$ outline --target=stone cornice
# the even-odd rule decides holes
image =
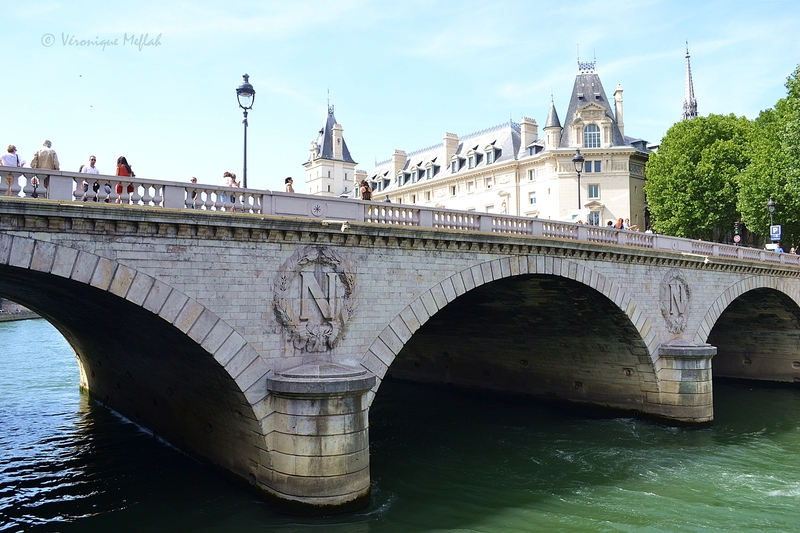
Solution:
[[[665,266],[688,269],[715,270],[760,275],[800,278],[800,267],[713,256],[706,263],[702,255],[549,237],[467,231],[397,225],[351,222],[345,233],[335,225],[323,226],[321,220],[247,214],[234,214],[126,206],[114,207],[47,201],[0,201],[0,232],[25,235],[46,240],[46,233],[79,233],[89,235],[114,235],[122,238],[147,236],[192,239],[231,239],[250,242],[302,243],[336,246],[365,246],[374,248],[486,253],[501,255],[542,255],[592,261]]]

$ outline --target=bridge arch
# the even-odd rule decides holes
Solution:
[[[727,288],[708,309],[695,336],[696,340],[717,346],[717,354],[712,360],[713,376],[718,377],[786,382],[800,382],[800,353],[797,348],[800,344],[800,292],[791,284],[780,278],[765,276],[752,276]]]
[[[485,262],[463,270],[432,286],[402,310],[381,332],[373,342],[360,362],[378,377],[378,381],[370,396],[371,402],[390,367],[415,335],[432,318],[460,298],[489,284],[510,283],[520,280],[559,280],[574,292],[593,293],[593,302],[603,305],[618,327],[625,330],[623,336],[634,345],[624,369],[624,377],[611,376],[611,387],[637,389],[632,396],[620,402],[610,397],[604,399],[592,398],[583,385],[586,379],[594,379],[584,374],[583,379],[578,373],[569,379],[567,390],[562,385],[560,397],[578,401],[593,401],[615,407],[636,410],[636,403],[645,401],[645,392],[658,393],[658,380],[654,378],[658,341],[648,320],[631,296],[618,284],[594,270],[580,263],[562,258],[541,255],[511,256]],[[518,363],[528,366],[531,361],[521,357]]]
[[[255,411],[265,401],[266,389],[262,378],[267,372],[266,365],[244,338],[222,319],[201,303],[153,276],[124,264],[87,251],[26,236],[0,233],[0,294],[34,310],[59,330],[75,351],[81,374],[81,384],[91,395],[132,420],[141,423],[187,452],[210,460],[252,482],[264,440]]]

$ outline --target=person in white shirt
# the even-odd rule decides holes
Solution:
[[[95,166],[96,160],[95,156],[91,155],[89,161],[89,166],[84,166],[81,171],[83,173],[95,174],[99,174],[99,169]]]
[[[0,166],[19,167],[25,164],[21,161],[16,153],[16,149],[15,145],[9,145],[7,149],[7,153],[1,156],[0,157]],[[17,176],[10,173],[8,173],[5,178],[7,189],[7,195],[12,196],[12,187],[15,183]]]

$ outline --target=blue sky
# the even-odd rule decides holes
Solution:
[[[112,173],[117,156],[125,155],[139,177],[182,181],[196,175],[201,183],[217,183],[226,169],[241,177],[243,132],[235,91],[246,72],[257,93],[248,131],[248,186],[281,190],[285,176],[293,176],[301,191],[309,147],[325,118],[328,92],[353,157],[365,171],[397,149],[411,151],[439,143],[445,131],[464,135],[528,115],[543,127],[552,95],[563,121],[577,68],[577,48],[582,60],[597,59],[597,70],[610,97],[618,83],[623,86],[625,134],[657,142],[681,115],[684,90],[684,42],[688,37],[699,114],[732,113],[753,118],[785,95],[784,81],[800,62],[800,2],[785,0],[737,2],[644,0],[553,2],[521,1],[371,1],[359,0],[183,2],[160,1],[112,2],[33,0],[4,7],[2,42],[5,79],[0,90],[0,145],[15,144],[21,157],[29,161],[45,137],[51,139],[65,170],[76,170],[94,153],[102,173]],[[106,46],[69,44],[81,40],[118,42]],[[130,43],[146,33],[150,47]]]

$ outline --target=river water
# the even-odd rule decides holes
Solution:
[[[800,389],[715,383],[716,424],[706,429],[681,429],[629,418],[595,419],[569,414],[555,407],[515,402],[399,382],[385,381],[371,411],[371,466],[373,490],[371,506],[360,512],[332,517],[313,518],[282,515],[242,487],[189,458],[79,392],[77,362],[67,342],[45,320],[0,323],[0,531],[68,531],[331,532],[673,532],[800,532]]]

